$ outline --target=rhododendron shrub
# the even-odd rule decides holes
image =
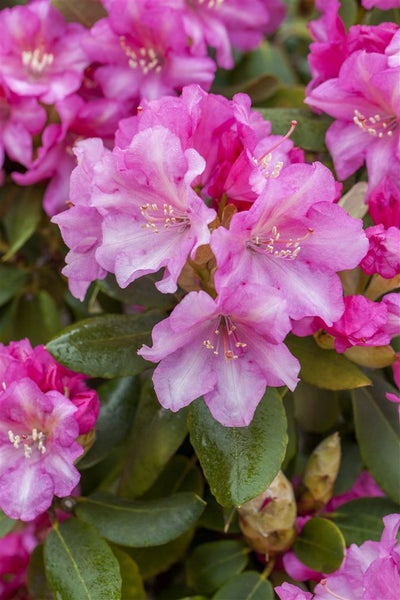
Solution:
[[[0,600],[194,598],[397,599],[400,580],[398,530],[400,515],[400,241],[399,128],[400,34],[398,1],[206,0],[8,0],[0,6]]]

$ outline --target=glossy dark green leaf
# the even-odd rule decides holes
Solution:
[[[62,328],[62,324],[59,310],[55,302],[50,294],[44,290],[39,290],[37,294],[30,296],[26,295],[19,298],[13,324],[13,339],[20,339],[28,337],[32,345],[44,344],[58,332]]]
[[[145,343],[149,343],[152,328],[164,316],[159,311],[155,310],[135,315],[128,315],[110,314],[86,319],[66,328],[46,345],[47,349],[58,361],[74,371],[81,372],[94,377],[112,378],[138,374],[151,364],[137,355],[137,350]]]
[[[126,438],[129,432],[137,407],[139,396],[139,381],[137,377],[125,377],[106,382],[97,389],[101,404],[100,413],[96,423],[96,436],[94,444],[89,451],[79,462],[79,469],[91,467],[107,456],[111,449],[123,442]]]
[[[304,382],[300,382],[293,393],[296,419],[301,428],[308,432],[323,433],[335,427],[340,416],[339,401],[337,393],[329,390],[323,390]]]
[[[240,541],[232,540],[222,540],[198,545],[191,554],[186,563],[186,576],[188,585],[197,592],[207,594],[212,593],[232,577],[243,571],[247,564],[249,548],[245,547]]]
[[[213,493],[220,504],[224,506],[237,506],[253,498],[266,489],[276,475],[282,463],[287,445],[286,418],[281,398],[275,389],[268,388],[256,411],[252,422],[248,427],[228,428],[214,420],[202,399],[192,403],[189,415],[189,429],[192,444],[200,461],[203,471]]]
[[[11,531],[16,523],[16,521],[6,516],[3,511],[0,510],[0,537],[4,536]]]
[[[374,387],[355,391],[353,395],[353,405],[356,434],[362,459],[366,466],[382,489],[396,502],[400,503],[400,428],[397,405],[387,400],[385,396],[386,392],[396,390],[383,381],[371,375],[374,383]]]
[[[143,386],[137,411],[131,432],[127,455],[121,477],[119,488],[119,495],[128,498],[134,498],[140,496],[149,489],[171,457],[180,446],[187,434],[187,409],[175,413],[160,406],[154,391],[151,380],[147,380]]]
[[[174,455],[171,459],[161,473],[155,482],[143,497],[146,498],[160,498],[177,492],[186,491],[193,492],[202,498],[204,489],[204,478],[198,466],[193,461],[182,455]]]
[[[366,497],[364,498],[358,498],[342,505],[334,511],[332,518],[341,531],[345,539],[347,547],[353,543],[359,545],[368,540],[379,541],[383,530],[383,517],[389,514],[399,512],[400,506],[388,498],[382,497]]]
[[[259,110],[265,119],[272,123],[272,134],[283,135],[289,130],[292,119],[297,122],[296,128],[290,136],[295,145],[300,147],[305,150],[320,152],[326,150],[325,141],[325,135],[328,128],[333,120],[325,115],[317,115],[307,108],[260,108]]]
[[[194,530],[193,529],[186,532],[182,535],[168,543],[158,546],[139,548],[124,548],[135,561],[143,578],[146,579],[153,577],[158,574],[166,571],[175,563],[185,556],[188,547],[193,537]]]
[[[119,564],[107,543],[101,538],[92,526],[78,519],[72,518],[54,526],[45,541],[44,552],[45,567],[50,586],[55,595],[63,600],[119,600],[121,596],[121,578]]]
[[[42,202],[43,190],[40,185],[26,187],[12,186],[9,188],[12,200],[3,221],[9,247],[3,257],[3,261],[6,261],[13,257],[16,253],[31,236],[35,231],[42,217]]]
[[[301,365],[300,378],[307,383],[314,385],[320,388],[331,390],[344,390],[353,389],[370,385],[371,381],[357,366],[342,355],[338,354],[333,350],[326,350],[318,346],[312,337],[306,337],[302,338],[291,335],[289,335],[286,342],[291,352],[299,360]]]
[[[295,554],[305,565],[314,570],[324,573],[329,573],[338,569],[344,557],[345,549],[345,540],[339,528],[332,522],[326,519],[320,517],[316,517],[309,520],[304,526],[293,547]]]
[[[10,300],[22,290],[28,277],[28,273],[11,265],[0,265],[0,307]]]
[[[155,546],[167,543],[182,534],[194,525],[204,510],[205,504],[202,499],[190,492],[182,492],[165,498],[143,501],[125,501],[110,494],[100,493],[81,499],[76,510],[77,515],[82,519],[95,526],[105,538],[115,543],[126,546],[138,547]]]
[[[177,302],[177,297],[172,294],[164,294],[158,291],[154,283],[161,279],[161,274],[150,274],[141,277],[123,289],[118,286],[114,276],[108,275],[105,279],[98,281],[98,286],[103,292],[111,297],[128,304],[143,306],[147,309],[157,308],[160,309],[168,309],[173,307]]]
[[[258,572],[254,571],[247,571],[235,576],[226,583],[212,596],[212,600],[274,600],[275,597],[273,588],[270,582],[262,578]]]
[[[338,475],[335,483],[333,492],[334,496],[342,494],[351,489],[362,470],[363,466],[359,451],[358,445],[353,441],[348,440],[342,436],[341,441],[341,460]]]
[[[35,547],[30,557],[27,575],[27,585],[30,596],[34,599],[47,600],[54,600],[54,596],[50,590],[46,575],[45,569],[43,552],[44,548],[43,544],[40,544]]]
[[[121,600],[129,599],[136,600],[146,600],[146,595],[141,575],[140,575],[138,567],[134,560],[128,554],[117,547],[113,545],[112,550],[119,563],[120,570],[122,581],[121,596]]]

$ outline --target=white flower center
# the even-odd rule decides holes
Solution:
[[[30,458],[34,450],[43,455],[46,451],[45,440],[46,442],[46,433],[40,431],[36,428],[33,428],[31,434],[16,434],[10,429],[8,432],[8,437],[11,444],[17,449],[21,448],[23,449],[25,458]]]
[[[374,137],[382,138],[385,136],[391,137],[394,131],[398,126],[398,121],[396,115],[382,115],[378,113],[370,117],[363,115],[359,110],[355,109],[354,112],[353,122],[361,129]]]
[[[121,47],[127,56],[129,66],[133,69],[141,69],[144,75],[146,75],[151,72],[158,73],[162,70],[164,60],[162,58],[153,47],[145,48],[147,47],[142,47],[137,50],[134,50],[127,41],[125,36],[120,36],[120,43]]]
[[[155,233],[159,233],[160,231],[159,227],[165,230],[176,228],[181,232],[185,229],[190,226],[190,220],[186,212],[178,209],[169,204],[165,203],[160,207],[154,203],[150,204],[148,203],[141,206],[140,211],[146,222],[143,226]]]
[[[54,54],[43,52],[41,49],[37,48],[33,51],[22,51],[22,63],[32,74],[36,75],[40,75],[46,68],[52,64],[54,60]]]
[[[221,315],[218,320],[216,328],[212,332],[209,338],[203,341],[205,348],[212,351],[215,356],[223,354],[226,360],[238,359],[241,354],[243,354],[247,344],[240,341],[237,335],[236,327],[229,316],[223,316]]]
[[[247,241],[247,248],[256,252],[267,254],[269,254],[277,258],[282,258],[290,260],[296,259],[301,249],[301,242],[308,238],[312,234],[313,230],[308,228],[307,233],[303,236],[299,238],[294,238],[282,239],[277,227],[273,226],[269,234],[261,234],[254,236]]]

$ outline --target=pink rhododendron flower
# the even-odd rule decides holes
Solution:
[[[345,558],[340,568],[335,572],[326,576],[314,589],[314,595],[303,591],[293,585],[285,583],[275,588],[276,592],[281,600],[332,600],[332,598],[340,598],[344,600],[397,600],[400,587],[400,545],[396,538],[400,523],[400,514],[391,514],[383,518],[384,527],[380,542],[368,541],[359,546],[352,544],[346,553]]]
[[[207,55],[207,46],[216,49],[216,59],[219,65],[227,69],[232,68],[234,64],[231,50],[231,46],[244,50],[250,50],[256,48],[262,40],[264,35],[274,32],[280,24],[285,14],[285,5],[279,0],[250,0],[245,4],[240,0],[184,0],[183,19],[186,33],[192,41],[192,50],[198,55]]]
[[[91,59],[98,64],[94,77],[100,84],[106,97],[125,99],[129,98],[150,99],[180,92],[183,86],[192,83],[198,83],[207,90],[212,83],[216,66],[213,60],[204,54],[198,55],[192,53],[184,27],[181,10],[176,6],[176,2],[161,3],[155,0],[113,0],[105,3],[110,15],[96,22],[90,32],[90,36],[84,42],[84,47]]]
[[[328,148],[333,158],[336,171],[340,179],[345,179],[365,163],[367,167],[369,179],[369,194],[378,185],[384,177],[391,177],[400,167],[400,159],[398,151],[399,139],[398,120],[399,116],[398,97],[398,82],[400,75],[399,67],[391,67],[388,62],[388,58],[383,49],[379,51],[369,51],[365,49],[355,49],[344,61],[337,76],[323,82],[308,94],[306,102],[315,109],[324,111],[336,119],[327,131],[326,140]]]
[[[236,287],[233,293],[223,289],[215,300],[203,291],[189,293],[175,308],[169,317],[156,325],[153,330],[153,348],[143,346],[139,354],[148,360],[161,363],[156,367],[153,377],[155,391],[161,404],[175,412],[203,395],[206,403],[215,419],[226,426],[233,427],[247,426],[250,422],[267,386],[287,385],[292,390],[296,385],[299,366],[297,361],[289,352],[282,342],[290,326],[284,299],[271,288],[267,303],[254,286],[243,284]]]
[[[0,379],[5,389],[14,382],[27,378],[31,380],[39,387],[42,392],[56,391],[65,396],[78,410],[73,415],[78,424],[80,434],[86,433],[94,427],[99,413],[99,400],[96,392],[88,388],[83,375],[71,371],[58,363],[41,344],[33,349],[29,341],[26,339],[11,343],[7,347],[0,343]]]
[[[10,159],[16,161],[25,166],[29,166],[32,159],[32,138],[41,131],[46,119],[46,114],[43,108],[39,105],[35,99],[20,97],[2,86],[0,81],[0,166],[3,165],[5,154],[6,152]]]
[[[386,229],[393,226],[400,228],[400,187],[397,179],[393,176],[385,176],[380,182],[372,191],[368,200],[368,207],[369,213],[375,224],[383,224]]]
[[[25,529],[9,533],[0,539],[0,598],[3,600],[13,600],[16,598],[23,600],[29,598],[26,586],[27,570],[31,552],[38,542],[31,531],[32,527],[29,524]]]
[[[369,241],[369,249],[367,254],[360,263],[360,266],[364,272],[370,275],[374,273],[378,273],[383,277],[389,279],[400,273],[400,229],[396,227],[390,227],[387,229],[381,224],[366,229],[365,232]]]
[[[77,410],[73,403],[62,394],[54,390],[43,393],[37,384],[26,376],[8,385],[0,395],[0,409],[2,416],[0,424],[0,507],[10,518],[30,521],[43,512],[51,505],[54,495],[61,497],[69,495],[79,482],[80,474],[73,464],[84,451],[76,441],[79,433],[79,427],[74,415]]]
[[[367,250],[367,242],[360,222],[349,217],[342,208],[333,203],[336,193],[334,181],[330,171],[320,163],[311,164],[288,165],[277,178],[267,179],[263,191],[248,211],[239,212],[233,216],[228,230],[220,226],[212,233],[211,245],[219,266],[215,275],[216,289],[228,285],[233,286],[244,280],[259,285],[261,294],[268,294],[271,287],[282,292],[287,301],[289,316],[295,319],[313,315],[324,315],[324,320],[335,321],[343,311],[342,287],[336,271],[356,266]],[[332,237],[333,222],[335,233]]]
[[[34,96],[46,103],[51,104],[75,91],[80,87],[85,67],[90,63],[82,48],[82,40],[87,34],[85,29],[77,23],[66,23],[61,13],[52,7],[49,0],[35,0],[24,6],[3,9],[0,13],[0,27],[2,34],[0,41],[0,73],[8,87],[15,93],[21,96]]]
[[[375,7],[379,8],[382,10],[388,10],[392,8],[399,8],[400,6],[400,0],[362,0],[361,2],[363,7],[367,9],[371,9]]]

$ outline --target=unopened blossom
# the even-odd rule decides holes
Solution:
[[[263,191],[248,211],[240,211],[233,216],[229,228],[219,227],[212,233],[211,246],[217,259],[218,268],[215,274],[216,289],[228,285],[233,286],[243,280],[259,285],[261,295],[268,295],[271,288],[281,290],[287,301],[289,316],[294,319],[319,315],[326,321],[336,321],[343,312],[342,286],[336,271],[355,267],[367,251],[368,244],[362,229],[361,221],[353,219],[340,207],[334,203],[336,192],[334,180],[329,170],[320,163],[288,165],[277,178],[268,178]]]
[[[367,254],[360,263],[360,266],[364,272],[370,275],[374,273],[379,273],[382,277],[390,279],[400,273],[400,229],[396,227],[390,227],[387,229],[381,224],[366,229],[365,232],[369,241],[369,249]]]
[[[152,331],[153,347],[143,346],[138,353],[148,360],[159,363],[154,372],[153,379],[155,391],[162,406],[176,412],[202,395],[214,418],[225,426],[232,427],[246,426],[251,422],[256,408],[264,393],[267,386],[287,385],[291,390],[296,386],[299,364],[282,342],[290,326],[284,299],[271,288],[266,301],[255,286],[243,284],[232,290],[221,290],[215,300],[204,291],[188,293],[175,308],[169,317],[156,325]]]
[[[251,50],[257,47],[265,35],[273,33],[277,29],[285,15],[285,7],[281,0],[251,0],[244,3],[240,0],[183,0],[183,19],[185,30],[192,42],[192,48],[195,53],[206,55],[208,46],[215,49],[217,63],[227,69],[233,68],[232,46],[241,50]]]
[[[0,395],[0,409],[2,417],[0,424],[0,507],[10,518],[30,521],[51,506],[54,496],[63,497],[69,495],[80,481],[80,473],[73,464],[83,451],[81,447],[76,441],[79,434],[79,427],[74,415],[77,409],[72,402],[59,392],[53,390],[43,393],[37,384],[31,379],[26,377],[7,385]]]
[[[204,53],[200,55],[192,52],[184,29],[181,10],[171,0],[162,3],[157,0],[112,0],[104,3],[110,13],[107,17],[96,22],[90,30],[90,35],[84,42],[84,47],[92,61],[98,65],[95,71],[94,78],[101,86],[106,97],[125,99],[131,98],[142,99],[153,99],[169,94],[179,93],[184,85],[196,82],[206,89],[210,88],[214,75],[216,66],[213,60]]]
[[[80,87],[85,67],[90,63],[82,48],[82,40],[87,35],[85,29],[77,23],[67,23],[61,13],[52,6],[50,0],[35,0],[24,6],[16,6],[2,10],[0,14],[0,28],[2,32],[0,40],[0,74],[9,88],[15,93],[21,96],[33,96],[48,104],[52,103],[65,97]]]
[[[366,541],[360,547],[353,543],[347,550],[343,563],[337,571],[324,577],[316,586],[313,594],[303,591],[291,584],[284,583],[274,589],[281,600],[330,600],[339,598],[343,600],[397,600],[400,587],[400,545],[397,539],[397,534],[400,523],[400,514],[390,514],[383,518],[384,528],[380,542]]]

